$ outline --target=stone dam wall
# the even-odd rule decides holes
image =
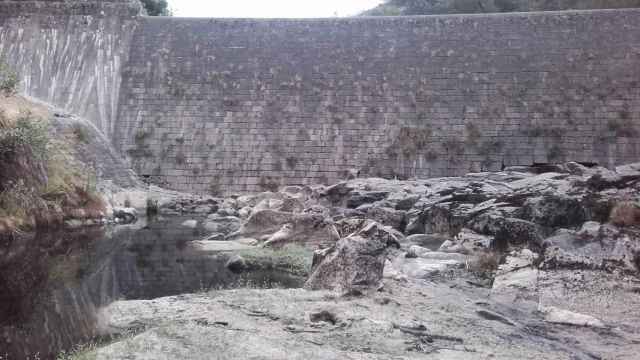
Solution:
[[[10,17],[0,21],[0,56],[22,67],[27,93],[67,107],[96,122],[137,172],[153,182],[178,190],[213,194],[269,190],[285,184],[333,183],[356,171],[362,175],[405,178],[446,176],[497,169],[507,166],[566,161],[592,162],[608,166],[640,160],[640,10],[606,10],[596,11],[412,17],[293,20],[194,19],[133,17],[129,14],[104,15],[88,25],[82,23],[82,15]],[[78,82],[74,88],[58,81],[71,73]],[[65,38],[70,44],[82,38],[86,46],[70,46],[63,52]],[[52,64],[42,73],[41,64]],[[57,40],[57,50],[49,50]]]
[[[19,75],[21,80],[21,92],[91,120],[106,136],[111,137],[116,124],[122,67],[127,62],[131,37],[137,24],[136,17],[140,9],[125,1],[10,1],[0,0],[0,59]]]

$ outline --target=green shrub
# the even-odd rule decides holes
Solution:
[[[147,216],[154,216],[158,214],[159,212],[159,201],[148,198],[146,202],[146,212]]]
[[[29,215],[29,211],[38,201],[37,196],[33,189],[27,186],[22,179],[21,179],[13,183],[7,184],[5,190],[0,193],[0,217],[11,217],[21,219],[26,219]]]
[[[48,131],[48,125],[46,122],[33,119],[28,115],[20,117],[12,126],[0,129],[0,156],[15,154],[25,148],[30,148],[34,156],[40,159],[45,159],[47,152],[47,146],[49,142]]]
[[[257,248],[249,250],[240,251],[239,253],[252,267],[264,270],[277,270],[286,272],[298,276],[308,276],[311,269],[313,255],[313,251],[296,244],[287,244],[278,249],[261,248]]]
[[[618,226],[636,226],[640,225],[640,205],[634,202],[630,201],[622,201],[617,203],[611,211],[609,221],[614,224]]]
[[[17,74],[13,71],[4,63],[0,62],[0,91],[3,95],[8,96],[15,94],[17,92],[19,84],[19,80]]]

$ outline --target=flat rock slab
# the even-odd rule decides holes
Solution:
[[[247,250],[251,249],[255,249],[255,246],[252,246],[235,241],[211,241],[201,240],[199,241],[193,241],[192,243],[197,250],[205,252],[225,252]]]
[[[446,258],[441,259],[433,258],[424,258],[421,257],[417,258],[398,258],[393,263],[393,267],[403,274],[410,278],[424,279],[433,276],[435,276],[447,270],[454,268],[463,266],[464,262],[456,259]]]
[[[539,270],[534,268],[524,268],[510,272],[500,274],[495,277],[492,290],[494,293],[514,291],[518,291],[527,292],[533,294],[537,291],[537,287]]]
[[[522,321],[487,312],[480,315],[493,321],[480,319],[474,302],[488,291],[475,288],[471,294],[443,283],[413,282],[400,283],[389,281],[384,288],[389,290],[368,297],[340,298],[326,291],[308,291],[300,289],[253,290],[249,289],[228,290],[155,299],[115,302],[101,311],[105,332],[117,333],[132,329],[143,329],[134,336],[126,336],[92,351],[87,356],[101,360],[128,359],[365,359],[513,359],[568,359],[584,354],[570,343],[539,337],[509,324]],[[314,314],[330,312],[335,321],[314,321]],[[565,327],[562,336],[576,336],[585,328]],[[400,330],[396,324],[421,329],[417,334]],[[608,341],[595,339],[597,344]],[[482,320],[482,328],[476,326]]]
[[[545,321],[560,324],[604,328],[605,324],[600,320],[592,316],[554,307],[541,307],[541,312],[545,314]]]

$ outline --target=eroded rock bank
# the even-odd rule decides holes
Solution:
[[[202,251],[228,254],[227,271],[241,273],[255,268],[255,261],[246,252],[285,250],[291,245],[315,251],[312,268],[298,273],[308,276],[304,289],[252,289],[214,290],[198,294],[141,301],[118,301],[102,309],[104,334],[122,335],[119,341],[88,351],[99,359],[150,358],[211,358],[212,354],[222,359],[267,358],[319,358],[422,358],[425,353],[441,359],[513,358],[534,359],[634,359],[640,349],[640,279],[640,164],[622,166],[612,170],[569,163],[538,168],[508,168],[501,172],[468,174],[462,177],[407,181],[358,178],[327,187],[286,187],[277,192],[209,200],[209,205],[197,205],[206,218],[182,225],[207,229],[208,237],[195,243]],[[160,214],[183,210],[185,206],[171,202],[159,208]]]

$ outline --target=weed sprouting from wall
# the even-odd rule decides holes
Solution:
[[[152,130],[142,129],[138,129],[135,134],[135,135],[134,139],[136,144],[139,145],[143,144],[148,137],[152,134]]]
[[[298,160],[296,157],[290,156],[286,158],[286,163],[288,168],[290,169],[294,169],[296,166],[298,162]]]
[[[443,142],[442,141],[442,146],[446,153],[451,156],[456,155],[460,155],[464,154],[465,148],[463,142],[460,141],[455,139],[449,139]]]
[[[186,158],[185,154],[181,151],[177,153],[175,157],[175,163],[179,165],[185,164],[187,159]]]
[[[482,135],[480,131],[477,126],[473,123],[466,123],[465,126],[466,136],[466,140],[467,144],[474,146],[475,146],[481,137]]]
[[[126,152],[130,157],[139,159],[142,158],[151,158],[155,157],[153,151],[145,147],[141,148],[137,148],[129,149]]]
[[[558,141],[562,139],[566,131],[565,129],[558,127],[546,127],[542,125],[533,125],[528,129],[524,130],[523,133],[527,136],[531,138],[551,138]]]
[[[434,150],[430,149],[426,151],[424,155],[426,160],[431,162],[436,160],[438,159],[438,155]]]
[[[221,179],[219,175],[214,175],[210,180],[208,186],[208,191],[211,196],[218,196],[222,194],[222,192]]]
[[[280,186],[280,182],[277,178],[269,176],[261,176],[259,182],[259,186],[265,191],[269,191],[276,192]]]
[[[391,158],[396,158],[401,155],[405,157],[414,157],[423,151],[427,150],[432,136],[432,131],[428,128],[406,127],[402,127],[391,145],[384,152]]]
[[[480,155],[487,156],[500,153],[504,146],[504,143],[500,140],[488,139],[490,140],[485,140],[478,148],[478,154]]]
[[[632,138],[638,136],[638,131],[628,119],[621,117],[617,119],[609,119],[607,123],[607,129],[612,132],[614,132],[616,137],[623,137]]]
[[[557,144],[554,144],[548,149],[547,153],[547,157],[548,161],[550,161],[555,162],[560,161],[564,158],[565,154],[563,149]]]

